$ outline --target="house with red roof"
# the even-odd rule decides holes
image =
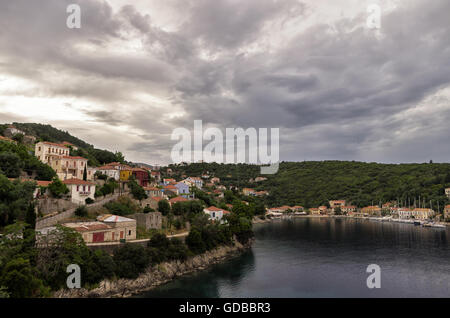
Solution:
[[[208,214],[211,220],[218,221],[222,220],[223,216],[227,215],[228,214],[232,212],[222,209],[213,206],[209,207],[204,209],[204,213]]]
[[[163,187],[163,192],[166,196],[177,195],[179,194],[178,188],[174,185],[171,184]]]
[[[73,178],[71,179],[61,181],[69,188],[69,194],[73,203],[80,204],[85,204],[85,200],[88,198],[95,200],[95,189],[96,185],[91,182],[78,179]]]
[[[179,202],[185,202],[189,201],[189,200],[181,196],[177,196],[179,197],[175,197],[169,200],[169,202],[171,205],[176,203]]]
[[[140,168],[132,168],[132,174],[135,178],[138,183],[141,187],[146,187],[148,186],[149,178],[148,171],[144,169]]]

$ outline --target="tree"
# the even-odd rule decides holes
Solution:
[[[87,165],[84,166],[83,176],[83,180],[86,181],[87,181]]]
[[[66,270],[68,265],[73,264],[79,265],[82,271],[82,278],[86,270],[87,272],[91,263],[91,256],[89,248],[86,245],[81,235],[73,229],[57,225],[56,229],[45,235],[39,235],[38,239],[40,243],[40,247],[36,263],[36,269],[42,279],[54,290],[65,287],[67,276]],[[84,284],[83,278],[81,283]]]
[[[140,245],[132,244],[125,244],[115,250],[113,255],[113,259],[116,266],[115,272],[118,277],[125,278],[137,278],[148,266],[150,262],[149,256],[145,248]]]
[[[192,228],[189,233],[189,234],[186,238],[186,243],[189,248],[193,253],[198,254],[204,253],[206,251],[206,247],[204,242],[203,241],[201,236],[201,232],[196,228]]]
[[[158,211],[162,213],[162,215],[166,216],[167,215],[170,213],[171,209],[169,202],[166,200],[160,200],[158,203]]]
[[[74,212],[76,216],[81,217],[87,217],[88,215],[88,211],[85,205],[81,205],[83,206],[79,206]]]
[[[49,293],[44,286],[42,280],[38,279],[36,274],[30,264],[29,260],[19,257],[9,261],[3,268],[0,278],[0,285],[6,287],[10,296],[13,298],[22,298],[42,296]]]
[[[123,154],[120,152],[115,152],[115,157],[116,161],[122,163],[122,164],[125,163],[125,159]]]
[[[52,182],[52,183],[49,184],[48,188],[52,195],[57,198],[61,198],[61,197],[69,192],[69,190],[66,185],[57,178],[54,178]]]
[[[20,133],[15,134],[12,138],[14,140],[19,143],[23,143],[24,135]]]
[[[134,178],[130,178],[129,183],[129,187],[131,191],[131,193],[135,199],[140,201],[144,199],[147,199],[148,197],[144,189],[138,184],[137,183]]]
[[[30,203],[28,206],[26,213],[25,219],[25,223],[29,225],[29,228],[34,229],[35,229],[36,225],[36,218],[35,207],[34,203]]]
[[[12,178],[16,178],[20,176],[20,173],[23,166],[22,162],[17,154],[9,152],[5,152],[7,153],[0,153],[0,168],[7,177]]]

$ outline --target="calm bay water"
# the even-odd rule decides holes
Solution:
[[[254,225],[256,240],[251,250],[240,256],[202,272],[181,278],[138,296],[139,297],[347,297],[450,297],[450,231],[446,229],[423,228],[405,224],[336,218],[303,218],[290,220],[277,220],[271,223]],[[381,289],[367,289],[366,280],[369,275],[366,271],[368,264],[378,264],[381,268]]]

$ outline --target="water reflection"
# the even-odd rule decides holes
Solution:
[[[256,242],[250,251],[223,264],[218,265],[205,272],[182,278],[144,294],[140,297],[449,297],[450,269],[449,255],[448,229],[438,229],[424,228],[406,224],[360,220],[317,218],[304,218],[291,220],[282,220],[271,223],[255,225]],[[366,287],[367,266],[373,263],[380,265],[382,270],[382,289],[370,290]]]

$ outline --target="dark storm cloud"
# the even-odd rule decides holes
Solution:
[[[79,105],[81,112],[102,125],[127,127],[134,141],[120,146],[133,154],[139,154],[167,162],[173,142],[169,140],[172,129],[178,127],[192,128],[195,119],[224,129],[228,127],[279,127],[281,134],[281,160],[344,159],[390,161],[415,161],[414,148],[435,156],[435,161],[450,157],[450,152],[438,145],[449,136],[447,101],[429,97],[440,93],[450,85],[450,26],[448,22],[449,2],[444,0],[428,1],[418,0],[401,3],[393,11],[383,12],[382,27],[379,32],[367,28],[365,7],[359,15],[330,22],[320,20],[320,6],[313,1],[235,0],[169,0],[177,4],[183,20],[169,28],[157,22],[159,12],[141,10],[133,3],[113,9],[112,2],[83,0],[75,1],[50,0],[38,1],[15,0],[0,2],[0,71],[40,83],[45,96],[83,98],[96,102],[98,107],[91,109]],[[66,6],[73,2],[80,3],[83,15],[82,29],[78,31],[65,28]],[[136,54],[122,53],[120,44],[133,42],[137,46]],[[48,73],[61,74],[65,79],[59,82],[49,78]],[[418,113],[414,111],[422,101],[430,99],[429,103]],[[159,100],[143,97],[146,93],[162,96]],[[287,33],[286,40],[277,40]],[[415,147],[410,146],[411,140],[415,140]],[[293,21],[300,24],[292,28]],[[417,155],[419,161],[425,157]]]
[[[230,0],[217,1],[201,0],[191,1],[192,4],[191,17],[189,21],[186,25],[187,32],[190,36],[204,41],[206,47],[231,48],[235,48],[241,45],[257,40],[261,30],[264,25],[273,21],[273,19],[280,17],[281,13],[283,18],[290,14],[298,16],[303,14],[305,9],[305,4],[299,1],[293,0],[274,1],[272,0],[248,0],[244,1]]]

